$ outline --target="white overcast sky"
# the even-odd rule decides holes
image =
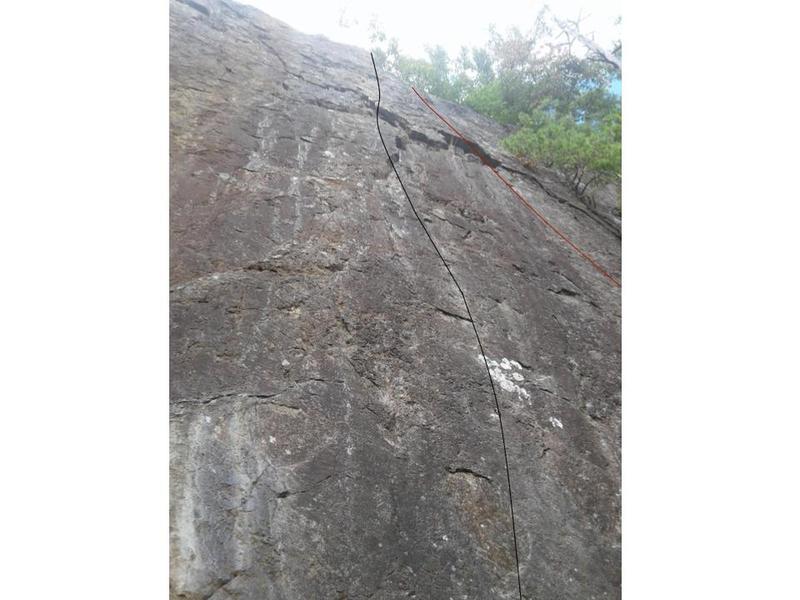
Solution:
[[[531,26],[538,11],[546,3],[540,0],[495,0],[469,1],[403,0],[240,0],[255,7],[305,33],[326,35],[331,40],[369,48],[368,27],[371,20],[375,17],[389,37],[397,37],[402,53],[418,57],[425,56],[425,46],[442,45],[451,57],[456,55],[461,46],[481,46],[489,39],[488,26],[493,23],[500,33],[515,25],[524,31]],[[615,19],[621,15],[621,0],[552,0],[546,4],[560,17],[575,19],[580,15],[588,17],[582,23],[582,31],[595,33],[595,39],[605,46],[622,37],[620,27],[614,25]]]

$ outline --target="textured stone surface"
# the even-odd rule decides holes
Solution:
[[[489,383],[459,296],[410,210],[382,150],[375,127],[376,88],[368,52],[297,32],[250,7],[219,1],[189,0],[171,3],[171,402],[171,594],[173,598],[312,599],[517,598],[502,449]],[[383,130],[404,182],[467,295],[496,378],[505,423],[517,521],[523,588],[527,599],[619,598],[620,300],[618,290],[540,225],[474,156],[467,154],[403,83],[383,75]],[[436,105],[501,165],[500,169],[531,202],[616,275],[619,271],[618,224],[611,214],[593,215],[545,172],[527,170],[498,148],[503,129],[469,110],[434,98]]]

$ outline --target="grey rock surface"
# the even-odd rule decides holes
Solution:
[[[489,381],[461,299],[408,206],[383,151],[375,127],[376,86],[368,52],[299,33],[252,8],[223,0],[172,0],[170,9],[171,393],[170,594],[177,599],[307,600],[518,598],[502,447]],[[461,146],[402,82],[383,74],[382,128],[406,187],[467,296],[492,367],[503,414],[514,495],[523,589],[526,599],[620,598],[620,292],[529,214],[487,168]],[[619,224],[612,215],[589,211],[546,171],[528,170],[500,149],[503,128],[466,108],[433,98],[437,107],[484,150],[528,200],[617,277],[620,265]]]

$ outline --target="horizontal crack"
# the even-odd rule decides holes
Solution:
[[[455,467],[449,466],[445,468],[449,474],[465,474],[470,475],[474,477],[483,479],[491,483],[492,482],[492,478],[465,467]]]
[[[259,394],[236,392],[223,393],[205,398],[195,399],[180,399],[172,401],[172,404],[196,404],[205,405],[221,399],[228,398],[253,399],[269,399],[277,396],[287,391],[287,389],[284,389],[271,394]]]
[[[312,489],[319,486],[338,474],[334,472],[313,483],[305,489],[294,490],[290,490],[286,489],[276,493],[276,497],[282,499],[295,495],[307,493]]]

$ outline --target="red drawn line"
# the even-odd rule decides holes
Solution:
[[[562,239],[582,257],[588,261],[594,268],[613,283],[617,287],[621,288],[620,282],[611,275],[590,256],[571,241],[568,237],[552,224],[537,210],[513,187],[511,183],[498,172],[487,160],[483,154],[475,144],[470,141],[444,117],[412,86],[414,92],[423,103],[429,109],[455,133],[460,139],[466,143],[479,158],[511,191],[541,222],[555,233]]]

